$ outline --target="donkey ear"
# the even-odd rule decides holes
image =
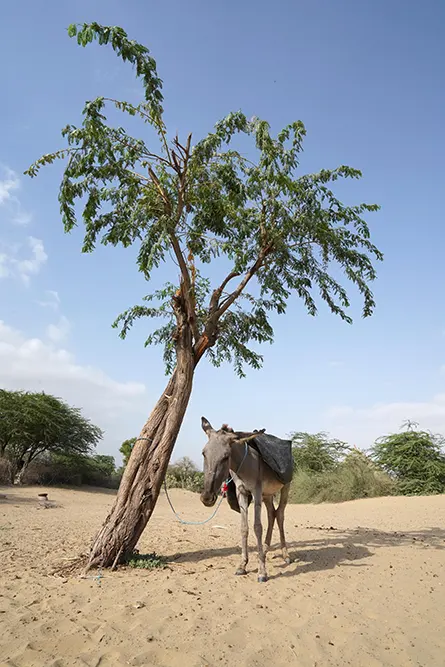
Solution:
[[[205,433],[208,433],[213,430],[213,429],[210,423],[205,417],[201,417],[201,426]]]

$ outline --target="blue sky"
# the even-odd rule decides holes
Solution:
[[[445,315],[442,295],[445,275],[442,194],[444,183],[444,119],[445,5],[438,1],[355,1],[210,2],[93,0],[64,3],[47,0],[44,7],[28,0],[19,0],[3,7],[1,24],[2,100],[0,111],[0,288],[2,307],[0,333],[0,385],[10,388],[46,389],[80,407],[107,432],[99,450],[116,455],[121,440],[137,434],[165,382],[160,349],[144,349],[143,342],[149,323],[139,325],[124,343],[110,326],[116,315],[150,291],[134,266],[132,252],[102,247],[93,255],[80,254],[81,229],[64,236],[58,210],[57,194],[63,164],[45,168],[34,181],[21,174],[36,157],[64,146],[59,130],[68,123],[79,124],[84,101],[102,95],[137,101],[140,89],[130,67],[120,63],[109,48],[93,46],[82,50],[65,32],[70,22],[93,21],[121,26],[134,38],[150,47],[164,83],[166,118],[171,131],[200,138],[223,116],[236,109],[267,119],[275,130],[296,119],[304,120],[307,132],[301,172],[347,164],[362,169],[364,178],[338,190],[347,202],[379,202],[382,211],[369,217],[374,241],[386,255],[374,287],[378,307],[372,319],[360,320],[358,300],[353,296],[354,326],[343,324],[321,306],[318,318],[307,317],[301,304],[293,300],[286,316],[275,319],[275,345],[264,347],[265,363],[262,372],[250,371],[246,380],[238,380],[229,366],[215,371],[205,361],[197,371],[193,396],[174,456],[190,455],[199,462],[204,437],[198,421],[202,413],[217,425],[227,421],[238,429],[263,428],[282,437],[293,430],[325,431],[365,448],[378,435],[398,428],[405,418],[416,419],[424,427],[445,432]]]

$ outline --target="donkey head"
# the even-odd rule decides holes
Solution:
[[[202,451],[204,462],[204,490],[200,497],[203,504],[209,507],[213,506],[217,499],[218,493],[223,483],[229,476],[229,465],[232,446],[236,443],[242,443],[254,438],[258,435],[258,432],[250,434],[234,432],[232,428],[225,424],[218,430],[214,430],[208,420],[202,417],[201,422],[202,427],[208,438],[208,440]]]

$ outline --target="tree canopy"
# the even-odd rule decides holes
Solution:
[[[80,410],[70,406],[60,399],[49,394],[18,391],[9,391],[2,389],[0,393],[0,456],[7,458],[11,465],[12,475],[20,477],[32,461],[43,454],[48,452],[65,455],[89,455],[102,437],[102,431],[82,415]]]
[[[143,91],[145,101],[135,104],[101,96],[85,103],[82,126],[68,125],[61,132],[68,145],[37,160],[25,173],[33,177],[44,166],[59,158],[68,158],[60,188],[59,201],[65,230],[69,232],[77,224],[76,203],[81,204],[85,231],[82,251],[92,252],[97,243],[138,247],[137,267],[148,280],[159,265],[172,257],[179,270],[180,282],[174,280],[144,297],[144,304],[127,309],[114,323],[123,338],[137,318],[146,317],[162,320],[150,333],[145,344],[162,344],[167,371],[171,371],[175,363],[175,349],[181,312],[190,327],[196,362],[205,353],[214,366],[231,361],[240,376],[246,364],[258,369],[263,361],[254,344],[273,341],[270,314],[284,313],[290,295],[301,297],[310,315],[316,315],[318,298],[326,302],[331,311],[350,323],[348,293],[336,275],[342,272],[363,296],[363,316],[372,314],[375,302],[369,285],[375,278],[374,260],[382,260],[382,255],[372,242],[364,214],[379,209],[375,204],[346,205],[336,197],[330,186],[340,179],[359,179],[362,172],[346,165],[309,174],[298,174],[299,159],[306,130],[301,121],[292,122],[274,136],[267,121],[234,111],[217,123],[213,132],[195,143],[190,135],[183,141],[170,135],[164,120],[162,82],[148,48],[130,39],[122,28],[90,24],[70,25],[68,32],[83,47],[96,39],[102,45],[110,44],[119,58],[132,64]],[[154,130],[152,134],[143,128],[139,137],[132,136],[124,127],[109,125],[105,109],[110,105]],[[226,277],[212,288],[205,266],[217,260]],[[246,157],[236,139],[243,135],[251,143]],[[248,292],[247,287],[255,277],[257,286]]]

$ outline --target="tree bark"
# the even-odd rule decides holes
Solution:
[[[15,485],[22,485],[23,483],[23,479],[27,468],[28,467],[23,464],[18,471],[15,472],[13,483]]]
[[[115,503],[93,543],[87,568],[98,567],[114,567],[118,564],[126,561],[133,551],[154,510],[174,445],[176,441],[191,394],[195,362],[190,333],[186,331],[186,339],[177,344],[177,362],[176,369],[141,432],[134,446],[123,476]]]

